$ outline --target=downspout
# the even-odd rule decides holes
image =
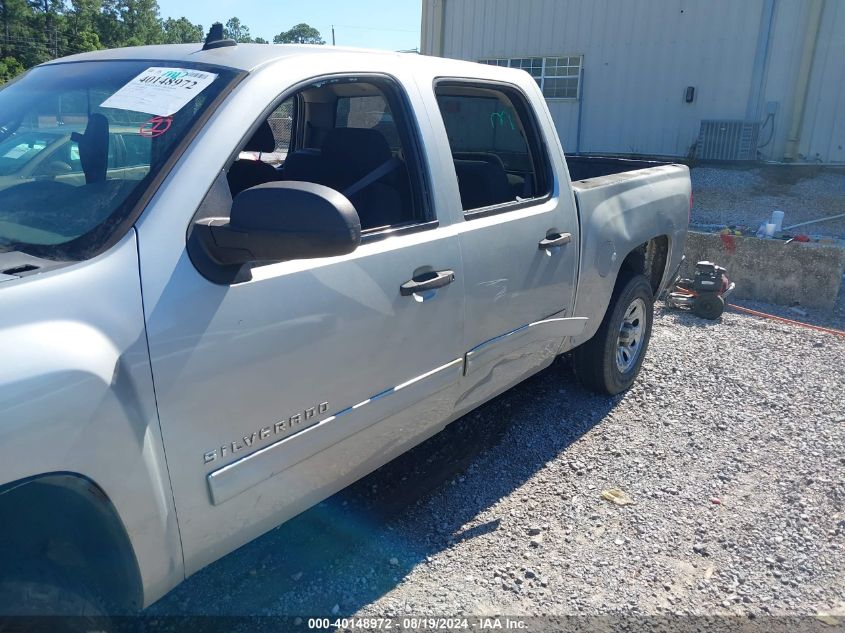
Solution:
[[[446,0],[440,0],[440,10],[438,34],[439,34],[439,49],[437,55],[441,57],[445,57],[445,31],[446,9]]]
[[[422,0],[421,7],[420,43],[419,48],[421,54],[426,55],[431,54],[431,43],[430,39],[433,35],[430,16],[431,6],[431,0]]]
[[[758,121],[761,117],[761,103],[763,94],[766,66],[774,20],[776,0],[765,0],[761,20],[760,28],[752,73],[751,88],[748,100],[745,119],[749,121]]]
[[[585,73],[582,62],[582,66],[580,70],[579,87],[579,98],[577,118],[577,125],[576,146],[575,151],[576,155],[580,155],[581,151],[582,120],[584,93],[584,77]]]
[[[821,22],[826,0],[810,0],[810,5],[807,30],[805,34],[800,66],[797,76],[790,129],[783,160],[792,161],[797,157],[801,134],[809,84]]]

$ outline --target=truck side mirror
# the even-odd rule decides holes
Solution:
[[[233,201],[229,218],[205,218],[194,223],[193,227],[208,257],[220,266],[229,267],[252,263],[263,264],[299,259],[335,256],[353,252],[361,242],[361,227],[359,217],[352,203],[336,190],[314,183],[289,181],[265,183],[245,190],[236,195]],[[245,279],[239,275],[238,282]]]

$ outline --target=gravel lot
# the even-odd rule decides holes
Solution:
[[[615,399],[589,395],[578,386],[564,360],[450,426],[446,431],[331,499],[195,575],[149,610],[151,614],[289,615],[294,616],[402,615],[687,614],[815,615],[821,612],[845,613],[845,339],[729,312],[716,324],[688,314],[659,307],[651,347],[640,379],[631,391]],[[619,487],[635,504],[619,506],[601,498],[602,490]]]
[[[829,167],[782,165],[763,165],[752,167],[695,167],[690,171],[695,199],[692,219],[695,224],[722,227],[728,225],[748,226],[756,231],[760,223],[777,208],[785,212],[784,227],[823,217],[845,213],[845,168]],[[845,237],[845,217],[840,219],[806,226],[796,230],[811,235]]]

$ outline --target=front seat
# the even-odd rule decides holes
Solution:
[[[353,187],[360,181],[383,166],[388,166],[385,175],[402,164],[393,155],[384,136],[376,130],[363,128],[335,128],[328,132],[322,144],[320,183],[347,195],[358,213],[362,228],[366,229],[396,224],[411,219],[405,216],[400,193],[393,187],[382,183],[379,178],[361,188]],[[346,193],[351,187],[356,193]]]
[[[235,161],[230,169],[227,177],[231,193],[233,197],[245,189],[261,184],[279,179],[279,174],[274,167],[260,160],[239,159]],[[266,153],[275,151],[276,143],[270,124],[265,119],[241,151]]]
[[[80,160],[87,184],[105,182],[107,177],[109,141],[109,123],[105,116],[99,113],[90,114],[84,133],[74,132],[70,135],[72,140],[77,143]]]

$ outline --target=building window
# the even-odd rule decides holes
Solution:
[[[579,99],[580,73],[582,62],[582,56],[563,56],[561,57],[546,57],[495,59],[481,59],[479,63],[496,66],[522,69],[529,73],[535,80],[546,98],[555,99]]]

